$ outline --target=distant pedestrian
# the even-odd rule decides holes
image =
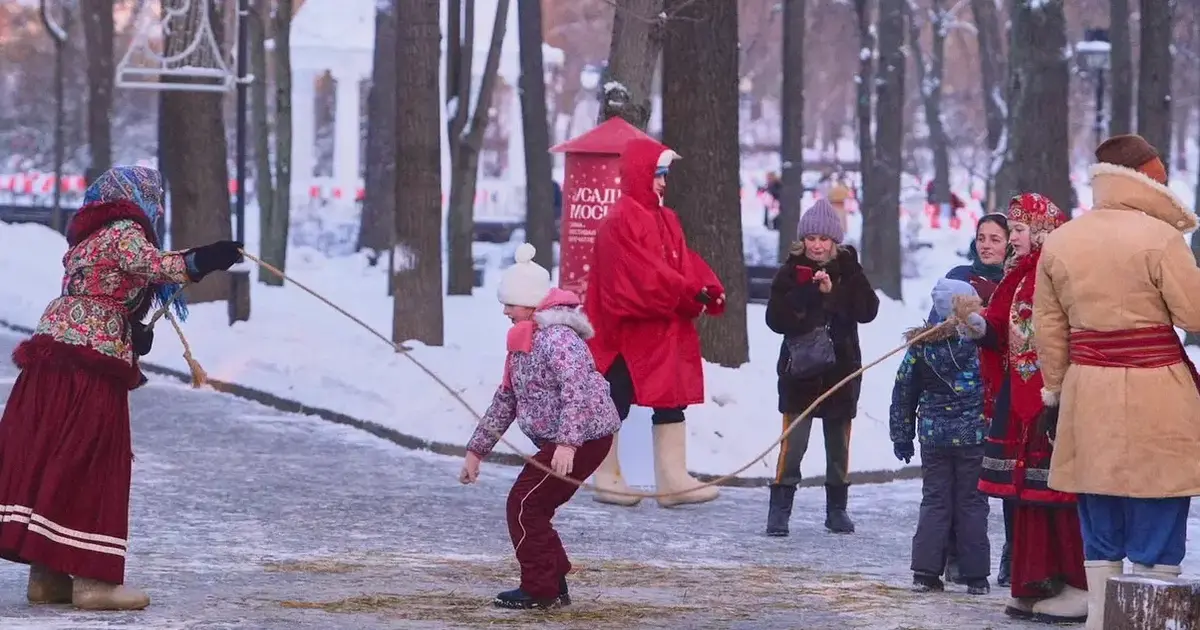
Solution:
[[[961,337],[955,328],[945,328],[910,347],[901,363],[893,390],[890,412],[890,433],[896,457],[908,464],[915,455],[914,438],[920,437],[923,488],[920,515],[912,547],[913,588],[920,591],[944,591],[941,575],[946,564],[946,540],[953,532],[960,579],[972,595],[989,593],[990,547],[987,533],[989,508],[987,498],[978,490],[986,425],[978,349],[971,340]],[[965,281],[940,278],[932,292],[934,311],[927,325],[907,332],[908,340],[933,328],[952,314],[954,295],[977,296],[975,289]]]
[[[525,243],[516,252],[516,263],[503,272],[498,293],[504,312],[514,324],[507,334],[507,356],[502,383],[469,442],[460,480],[464,485],[477,481],[480,464],[515,420],[539,450],[533,458],[561,475],[582,482],[592,475],[607,455],[621,422],[603,375],[598,372],[586,342],[594,333],[575,293],[551,287],[549,272],[532,261],[536,250]],[[510,490],[507,502],[508,527],[521,573],[520,587],[498,594],[493,602],[497,607],[515,609],[550,608],[570,604],[566,576],[572,568],[560,539],[551,522],[557,508],[569,501],[579,488],[526,463]]]

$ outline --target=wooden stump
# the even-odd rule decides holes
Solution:
[[[1104,630],[1200,630],[1200,581],[1188,579],[1162,579],[1136,575],[1125,575],[1109,579],[1106,591]]]
[[[248,321],[251,309],[251,283],[249,271],[241,270],[229,271],[230,287],[228,306],[229,321],[230,326],[239,321]]]

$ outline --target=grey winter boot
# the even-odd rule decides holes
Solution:
[[[789,522],[796,490],[795,486],[775,485],[770,485],[770,491],[769,510],[767,520],[766,534],[770,536],[785,537],[789,535]]]
[[[826,485],[827,503],[827,516],[825,522],[825,528],[834,533],[855,533],[855,527],[847,512],[848,496],[848,486],[842,485],[837,486],[831,485]]]
[[[72,578],[66,574],[56,572],[43,565],[37,564],[31,564],[29,573],[27,589],[27,598],[30,603],[41,604],[61,604],[72,603]]]

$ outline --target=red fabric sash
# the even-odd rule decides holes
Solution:
[[[1069,336],[1070,362],[1077,365],[1139,369],[1158,368],[1183,363],[1187,366],[1196,386],[1200,391],[1200,374],[1186,352],[1173,327],[1168,324],[1150,327],[1109,331],[1094,331],[1090,330],[1074,331]]]

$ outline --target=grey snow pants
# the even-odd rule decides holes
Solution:
[[[960,575],[963,579],[984,578],[990,576],[990,543],[988,537],[989,504],[986,496],[977,489],[982,464],[983,445],[964,447],[933,447],[921,446],[921,461],[923,484],[919,520],[913,539],[911,568],[913,572],[940,577],[946,564],[947,540],[953,530]]]

